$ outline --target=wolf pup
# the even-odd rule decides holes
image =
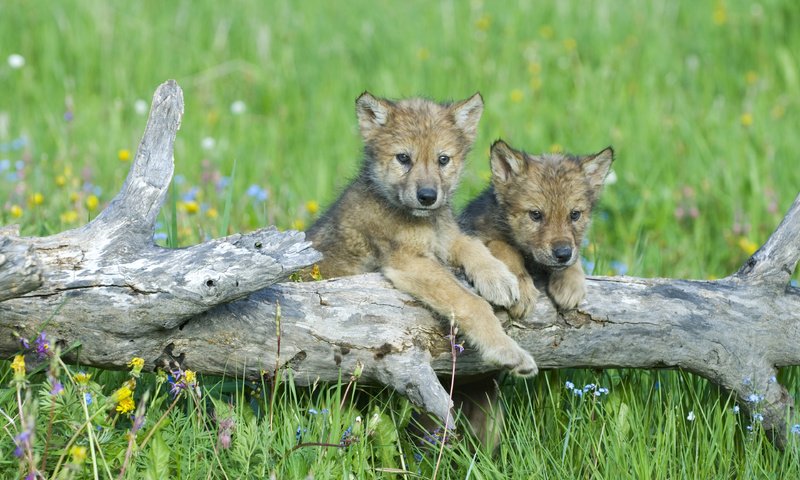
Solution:
[[[510,147],[499,139],[491,146],[490,161],[492,175],[491,185],[468,205],[459,218],[460,224],[465,231],[478,237],[485,243],[494,256],[503,261],[517,277],[520,287],[520,301],[509,309],[511,315],[518,318],[525,317],[533,311],[538,292],[526,267],[526,261],[532,260],[535,267],[549,271],[548,292],[560,309],[574,309],[585,297],[585,278],[580,259],[579,248],[590,221],[591,212],[598,199],[605,178],[613,160],[613,150],[609,147],[594,155],[578,156],[563,154],[545,154],[533,156]]]
[[[491,306],[484,298],[500,306],[511,306],[519,300],[519,290],[516,278],[503,263],[494,258],[481,240],[462,234],[450,205],[467,154],[474,140],[483,107],[482,97],[478,94],[454,104],[441,104],[418,98],[396,101],[382,99],[365,92],[356,101],[357,116],[365,147],[363,163],[357,176],[336,201],[307,232],[308,237],[325,258],[318,266],[323,277],[341,276],[380,271],[399,289],[416,297],[441,316],[454,319],[460,330],[488,361],[523,376],[536,374],[537,367],[533,358],[505,333]],[[482,298],[463,286],[448,269],[448,265],[461,267]]]

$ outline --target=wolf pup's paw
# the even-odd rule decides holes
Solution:
[[[555,272],[551,274],[548,286],[548,291],[559,309],[564,310],[575,309],[586,296],[585,277],[582,270],[577,268],[567,268],[566,270]]]
[[[504,346],[484,349],[483,355],[485,359],[501,366],[507,369],[513,374],[517,376],[524,377],[535,376],[538,372],[538,367],[532,356],[528,352],[524,350],[510,337],[506,337],[507,341]]]
[[[478,294],[492,304],[508,308],[517,303],[520,297],[520,287],[515,275],[511,273],[507,266],[499,261],[489,263],[486,268],[480,270],[472,279],[473,284]]]
[[[533,313],[535,309],[536,303],[539,293],[534,284],[532,279],[528,274],[517,276],[520,289],[520,297],[518,302],[511,306],[508,310],[512,318],[517,319],[522,319],[527,317]]]

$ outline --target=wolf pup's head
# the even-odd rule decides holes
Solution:
[[[460,177],[465,157],[474,142],[483,107],[482,97],[477,93],[468,99],[450,104],[441,104],[418,98],[396,101],[382,99],[365,92],[357,100],[357,114],[361,133],[365,146],[365,172],[373,185],[391,204],[404,209],[416,216],[428,216],[431,212],[449,204]]]
[[[584,156],[576,156],[565,154],[545,154],[533,156],[521,151],[515,150],[499,139],[492,145],[491,156],[492,184],[509,228],[509,233],[514,242],[526,255],[530,255],[538,263],[552,270],[563,269],[575,263],[580,257],[579,249],[584,235],[589,225],[591,212],[598,198],[605,178],[613,160],[613,150],[609,147],[596,154]]]

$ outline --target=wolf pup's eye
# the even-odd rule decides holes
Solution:
[[[581,216],[581,211],[576,210],[572,210],[570,214],[570,218],[573,222],[578,220]]]
[[[440,155],[438,158],[438,164],[439,162],[440,166],[444,166],[448,164],[449,163],[451,159],[449,156],[445,155]]]
[[[533,221],[538,222],[542,221],[543,217],[543,215],[541,211],[537,210],[534,210],[529,212],[530,217]]]
[[[402,165],[408,165],[411,163],[411,159],[409,155],[404,153],[400,153],[400,154],[395,155],[396,160]]]

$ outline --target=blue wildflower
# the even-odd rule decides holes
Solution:
[[[340,445],[344,446],[350,442],[350,439],[352,435],[352,426],[349,426],[343,433],[340,440]]]
[[[566,387],[569,391],[570,390],[574,389],[574,383],[570,382],[572,381],[567,380],[565,383],[565,389]]]
[[[733,409],[732,410],[734,414],[738,414],[740,411],[740,407],[738,405],[734,405]]]
[[[0,159],[0,172],[2,172],[9,169],[10,167],[10,160],[6,159],[2,159],[1,161]]]
[[[752,417],[754,421],[758,422],[762,422],[764,418],[762,413],[754,413]]]
[[[184,202],[188,202],[195,201],[199,192],[199,187],[192,187],[190,190],[182,195],[182,199]]]
[[[247,188],[246,194],[253,199],[258,202],[263,202],[267,200],[269,195],[267,190],[264,189],[257,185],[253,184]]]
[[[89,392],[85,393],[85,401],[87,405],[91,405],[93,401],[93,399],[91,393],[87,393]]]
[[[612,261],[611,264],[612,269],[616,272],[617,275],[621,275],[623,276],[627,274],[628,270],[628,266],[624,263],[620,261]]]
[[[800,435],[800,424],[794,424],[791,429],[791,433],[796,435]]]
[[[168,237],[167,233],[161,232],[155,232],[153,236],[153,240],[156,241],[165,241]]]
[[[763,401],[763,396],[759,395],[755,393],[753,393],[748,396],[748,402],[754,404],[759,403],[762,399]]]

